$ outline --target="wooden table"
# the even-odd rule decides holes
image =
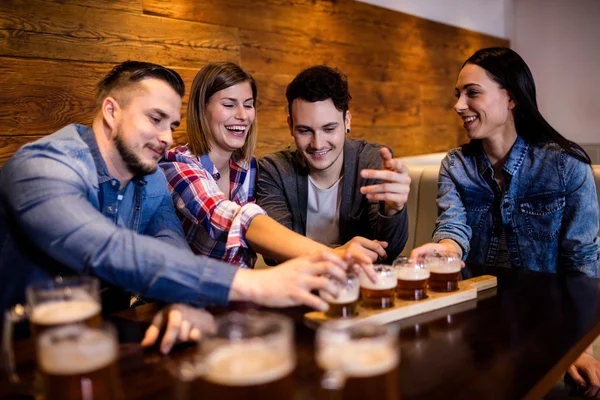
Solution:
[[[474,275],[489,274],[498,276],[498,287],[481,293],[478,299],[400,321],[400,341],[401,361],[399,371],[399,382],[402,399],[538,399],[545,395],[571,364],[600,333],[600,281],[576,274],[567,276],[503,269],[470,267]],[[110,318],[118,327],[122,341],[120,364],[124,390],[128,399],[175,399],[180,386],[174,381],[174,374],[182,360],[188,359],[194,351],[194,346],[179,348],[170,355],[162,356],[155,350],[142,350],[137,344],[156,309],[152,304],[122,312]],[[295,376],[297,384],[297,399],[317,399],[319,377],[314,360],[314,332],[302,324],[302,316],[307,309],[297,308],[282,311],[296,320],[296,337],[298,364]],[[22,369],[33,370],[33,346],[23,341],[17,344],[18,361]]]

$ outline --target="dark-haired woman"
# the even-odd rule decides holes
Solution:
[[[440,212],[433,235],[433,242],[413,250],[412,256],[417,257],[436,250],[448,250],[460,253],[468,264],[509,267],[548,272],[579,271],[591,277],[598,277],[598,203],[589,157],[581,147],[565,138],[552,128],[538,111],[534,81],[528,66],[516,52],[506,48],[489,48],[477,51],[463,65],[455,89],[457,100],[454,109],[462,119],[470,142],[449,152],[442,162],[439,179],[438,205]],[[582,371],[592,383],[600,383],[597,362],[586,353],[568,370],[579,384],[586,384],[576,370]]]

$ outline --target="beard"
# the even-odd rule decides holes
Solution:
[[[145,164],[135,152],[124,142],[120,129],[114,139],[115,146],[128,169],[134,176],[143,176],[153,174],[157,169],[158,163]],[[166,151],[160,151],[163,153]]]

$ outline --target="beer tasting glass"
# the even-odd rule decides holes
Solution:
[[[28,319],[35,344],[40,334],[48,329],[75,323],[83,323],[91,327],[99,327],[103,321],[102,317],[99,290],[99,282],[95,277],[79,276],[73,277],[62,277],[29,285],[26,289],[26,305],[17,305],[5,313],[4,320],[2,350],[4,357],[7,361],[4,367],[8,372],[10,381],[14,384],[22,383],[15,370],[13,349],[12,345],[13,339],[13,329],[16,324]]]
[[[38,368],[41,373],[46,400],[122,399],[123,395],[119,378],[117,362],[118,356],[118,344],[117,335],[112,325],[104,324],[100,327],[93,328],[81,323],[77,323],[46,329],[39,334],[37,342],[37,352]]]
[[[293,373],[296,364],[293,337],[293,325],[290,319],[279,314],[251,311],[246,313],[232,312],[215,318],[215,331],[204,336],[200,344],[200,357],[191,364],[183,365],[179,375],[185,381],[195,380],[191,386],[192,398],[200,394],[202,399],[222,400],[227,399],[294,399]]]
[[[396,290],[397,298],[405,300],[419,300],[427,298],[427,285],[430,275],[429,269],[422,263],[416,262],[415,260],[404,257],[400,257],[391,264],[396,268],[398,282]]]
[[[335,398],[346,400],[362,400],[367,399],[390,400],[399,398],[398,381],[398,367],[400,358],[398,344],[398,333],[397,329],[366,323],[351,325],[343,324],[339,321],[331,321],[322,325],[318,330],[316,336],[316,362],[323,375],[321,381],[321,388],[324,394],[336,394]]]
[[[378,264],[373,265],[377,278],[374,284],[365,273],[361,269],[359,273],[361,297],[363,306],[376,309],[382,309],[394,306],[395,295],[395,291],[397,284],[397,275],[393,266]]]
[[[328,293],[322,290],[319,291],[319,296],[329,304],[329,308],[326,314],[327,317],[332,318],[345,318],[355,316],[358,300],[360,293],[360,283],[357,275],[352,273],[348,273],[346,282],[341,282],[336,279],[330,277],[329,279],[336,285],[339,291],[336,299]]]
[[[458,281],[462,265],[460,257],[456,253],[450,252],[440,252],[428,255],[424,259],[425,267],[430,270],[429,285],[430,290],[438,292],[450,292],[458,290]]]

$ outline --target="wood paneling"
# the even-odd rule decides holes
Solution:
[[[142,15],[49,2],[41,0],[3,0],[0,4],[0,55],[7,56],[116,63],[131,59],[149,61],[156,63],[197,68],[210,61],[219,60],[238,61],[239,43],[237,29],[205,24],[174,20],[166,18]]]
[[[263,0],[250,2],[246,0],[33,0],[3,0],[0,4],[0,123],[0,165],[20,145],[72,122],[89,123],[93,113],[95,84],[114,64],[131,58],[169,65],[181,74],[188,88],[198,70],[209,61],[226,60],[238,62],[255,76],[259,89],[258,114],[259,136],[256,156],[283,148],[292,143],[287,124],[286,86],[304,68],[321,63],[337,67],[348,77],[352,99],[350,106],[353,118],[351,136],[389,145],[400,156],[447,150],[467,140],[460,123],[452,109],[455,80],[463,61],[478,48],[490,46],[508,46],[507,41],[350,0]],[[185,142],[186,97],[182,111],[182,126],[174,133],[177,144]]]

